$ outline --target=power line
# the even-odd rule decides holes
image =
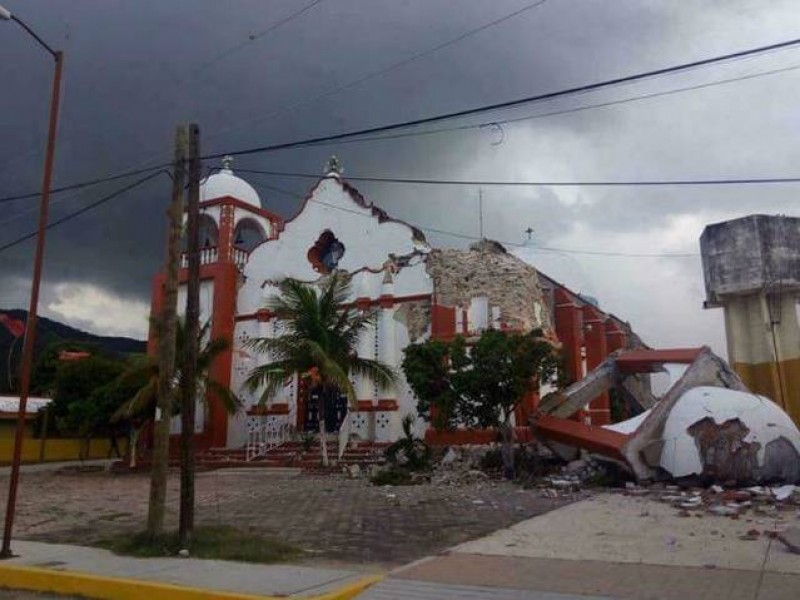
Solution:
[[[304,6],[282,19],[276,22],[263,31],[249,36],[248,39],[223,51],[216,56],[203,63],[195,69],[193,75],[196,75],[211,66],[221,61],[257,40],[264,37],[294,20],[324,1],[325,0],[313,0],[312,2]]]
[[[367,81],[380,77],[394,70],[427,57],[446,48],[456,44],[479,33],[545,4],[549,0],[538,0],[510,13],[462,33],[453,38],[400,60],[387,66],[342,84],[334,86],[310,98],[303,98],[266,116],[214,132],[209,137],[214,137],[232,130],[240,129],[245,126],[250,126],[254,123],[269,120],[292,111],[299,107],[315,103],[338,92],[349,89]]]
[[[686,71],[700,67],[743,58],[781,49],[793,47],[800,45],[800,37],[791,40],[714,57],[671,66],[631,75],[513,100],[412,120],[302,140],[206,155],[203,159],[221,158],[226,155],[239,156],[283,150],[366,135],[397,130],[514,107],[601,89],[657,77],[663,75]]]
[[[598,251],[541,246],[533,246],[529,244],[496,239],[504,245],[522,248],[532,248],[536,250],[548,252],[594,256],[637,258],[693,258],[700,255],[696,253],[635,253],[604,251]],[[431,227],[412,225],[416,228],[426,232],[441,234],[472,241],[480,241],[482,237]],[[360,211],[343,207],[317,199],[311,198],[310,201],[338,210],[369,218],[373,217]],[[258,186],[299,199],[306,199],[303,195],[280,187],[259,182]]]
[[[164,163],[159,165],[126,171],[121,173],[106,177],[80,182],[56,188],[50,190],[51,195],[71,190],[80,189],[133,176],[139,174],[152,172],[157,170],[161,171],[171,163]],[[33,192],[0,198],[0,203],[4,203],[19,200],[40,197],[41,191],[37,192]]]
[[[654,93],[617,100],[509,119],[425,131],[404,133],[385,136],[363,137],[356,139],[345,139],[364,135],[368,130],[318,138],[308,141],[295,142],[231,153],[221,153],[205,156],[205,160],[222,157],[227,154],[247,154],[259,151],[267,152],[305,146],[324,145],[332,143],[355,143],[395,139],[428,135],[468,129],[478,129],[493,125],[500,125],[622,104],[742,81],[799,69],[800,64],[787,67]],[[800,178],[760,178],[717,180],[698,180],[654,182],[537,182],[515,184],[503,182],[497,185],[599,186],[630,185],[711,185],[796,183]],[[169,166],[170,162],[124,172],[104,178],[77,183],[52,189],[51,194],[86,187]],[[800,43],[799,39],[734,54],[737,56],[749,56],[756,52],[788,47]],[[42,193],[38,191],[1,198],[0,203],[37,197]],[[264,171],[263,174],[317,178],[317,175],[283,173]],[[414,125],[416,122],[386,126],[387,130]],[[706,65],[713,60],[725,60],[732,55],[699,61]],[[426,181],[396,180],[395,183],[427,183]],[[430,120],[444,120],[452,117],[445,115],[440,117],[431,117]],[[349,177],[347,179],[369,181],[373,179]],[[471,185],[466,182],[454,182],[450,185]],[[488,182],[475,182],[476,185],[493,185]],[[570,90],[552,93],[566,95]],[[612,85],[613,81],[594,85]],[[494,110],[490,107],[473,111]],[[684,65],[674,69],[689,68]],[[241,168],[236,171],[248,172]]]
[[[165,169],[161,169],[119,189],[80,209],[72,212],[48,224],[46,229],[49,230],[71,220],[104,204],[130,190],[152,179],[161,174],[170,174]],[[35,237],[37,232],[33,231],[5,244],[0,245],[0,252],[4,251]]]
[[[461,186],[482,186],[513,187],[538,186],[549,187],[618,187],[641,186],[709,186],[774,184],[800,183],[800,177],[782,177],[711,179],[649,180],[546,181],[459,180],[414,178],[348,176],[346,180],[355,181],[397,184]],[[272,171],[252,169],[237,169],[237,172],[273,176],[309,179],[322,179],[320,175],[307,173]]]
[[[570,108],[556,110],[513,118],[496,120],[474,124],[468,124],[421,131],[417,131],[381,136],[362,137],[332,142],[322,142],[313,145],[320,146],[335,144],[348,144],[419,137],[461,131],[481,129],[494,126],[498,126],[581,112],[600,108],[604,108],[679,94],[690,91],[694,91],[793,71],[800,69],[800,64],[734,77],[657,92]]]

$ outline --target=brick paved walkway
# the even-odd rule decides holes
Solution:
[[[275,535],[310,551],[317,562],[374,564],[390,566],[411,561],[560,506],[536,493],[502,482],[453,487],[423,486],[377,488],[364,479],[350,480],[340,476],[316,476],[271,472],[265,469],[213,471],[199,474],[197,481],[197,516],[199,524],[224,524]],[[140,530],[145,520],[149,480],[146,475],[118,475],[102,472],[77,474],[25,473],[21,479],[16,535],[22,539],[66,543],[89,544],[114,532]],[[170,474],[168,521],[176,526],[177,473]],[[8,478],[0,476],[0,502],[4,502]]]
[[[394,574],[392,582],[382,586],[392,586],[395,600],[444,597],[432,593],[417,595],[422,582],[442,586],[479,586],[488,591],[475,597],[504,599],[514,590],[527,590],[530,598],[548,597],[543,593],[608,597],[630,600],[797,600],[800,587],[800,575],[768,572],[762,574],[759,570],[716,569],[594,561],[460,554],[452,554],[424,561]],[[362,596],[365,600],[382,598],[380,585]],[[407,581],[408,594],[403,593],[402,581]]]

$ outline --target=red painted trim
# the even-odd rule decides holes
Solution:
[[[343,308],[355,308],[361,310],[366,310],[373,306],[379,305],[380,299],[359,298],[355,302],[343,305]],[[431,294],[415,294],[417,295],[399,296],[393,297],[393,303],[396,304],[407,302],[411,302],[431,299]],[[234,319],[238,322],[252,320],[258,320],[259,316],[263,309],[253,313],[246,313],[237,315]]]
[[[279,415],[287,415],[291,412],[288,403],[276,403],[268,406],[254,406],[247,410],[247,415],[252,416]]]
[[[376,408],[372,400],[358,400],[357,405],[357,412],[373,412]]]
[[[692,364],[704,349],[702,348],[678,348],[676,349],[652,350],[636,350],[624,351],[617,360],[617,366],[622,372],[629,373],[641,373],[654,371],[659,369],[660,365],[667,363]]]
[[[381,295],[378,299],[378,305],[383,309],[389,309],[393,307],[395,300],[393,295]]]
[[[499,441],[499,432],[494,429],[462,429],[439,431],[432,428],[428,428],[425,433],[425,442],[430,445],[435,446],[468,445],[486,445]],[[515,441],[521,443],[531,443],[534,439],[531,429],[527,427],[514,427],[514,434]]]
[[[231,196],[223,196],[218,198],[206,201],[200,204],[201,209],[219,205],[227,205],[242,209],[258,215],[267,219],[273,223],[277,229],[278,224],[282,225],[284,221],[282,217],[268,210],[254,206],[236,198]]]
[[[266,309],[261,309],[255,313],[256,320],[259,322],[268,322],[275,317],[275,313],[273,311]]]
[[[618,460],[625,460],[621,450],[631,436],[596,426],[588,425],[572,420],[539,414],[532,421],[534,434],[538,437],[581,448]]]
[[[397,411],[399,408],[397,401],[394,399],[378,399],[377,407],[373,410],[380,411]]]

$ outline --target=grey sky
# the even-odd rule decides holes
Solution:
[[[624,75],[800,36],[798,10],[790,0],[553,0],[447,48],[322,100],[303,103],[328,89],[359,78],[530,4],[533,0],[325,0],[285,26],[259,38],[258,34],[312,0],[255,0],[215,1],[1,0],[54,45],[67,51],[63,112],[57,156],[56,186],[170,158],[174,124],[194,120],[200,124],[206,153],[321,135],[446,112]],[[800,153],[794,139],[800,117],[795,107],[800,69],[694,91],[516,123],[505,127],[504,142],[490,129],[378,142],[345,144],[240,158],[233,167],[318,172],[331,152],[340,155],[347,174],[470,179],[583,180],[797,175]],[[484,188],[485,234],[521,243],[530,224],[538,246],[636,253],[694,253],[703,224],[755,212],[796,214],[795,185],[728,188]],[[168,181],[164,178],[51,232],[48,240],[43,313],[95,331],[142,334],[151,278],[161,262]],[[649,343],[663,346],[708,343],[723,351],[722,312],[704,310],[699,258],[617,258],[546,252],[535,247],[524,250],[550,275],[597,297],[603,307],[629,320]],[[47,56],[10,23],[0,26],[0,196],[38,188],[51,72]],[[367,197],[396,215],[420,226],[478,235],[477,189],[464,187],[430,187],[363,183],[357,186]],[[644,83],[499,113],[497,119],[531,115],[632,97],[800,64],[800,50],[789,50]],[[32,244],[0,254],[0,306],[24,306],[28,290]],[[260,192],[266,208],[291,216],[298,200],[260,186],[265,183],[303,194],[309,181],[247,176]],[[0,244],[35,227],[35,201],[2,205]],[[56,197],[53,218],[93,201],[114,185]],[[439,234],[427,234],[433,244],[463,246],[468,241]]]

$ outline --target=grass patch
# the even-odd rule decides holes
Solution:
[[[282,562],[296,558],[302,554],[301,550],[285,542],[255,533],[242,531],[231,527],[219,526],[196,527],[193,542],[189,549],[191,557],[261,563],[271,563]],[[96,544],[117,554],[138,557],[155,557],[176,556],[181,549],[177,532],[169,533],[153,538],[144,532],[132,534],[121,534],[100,541]]]

